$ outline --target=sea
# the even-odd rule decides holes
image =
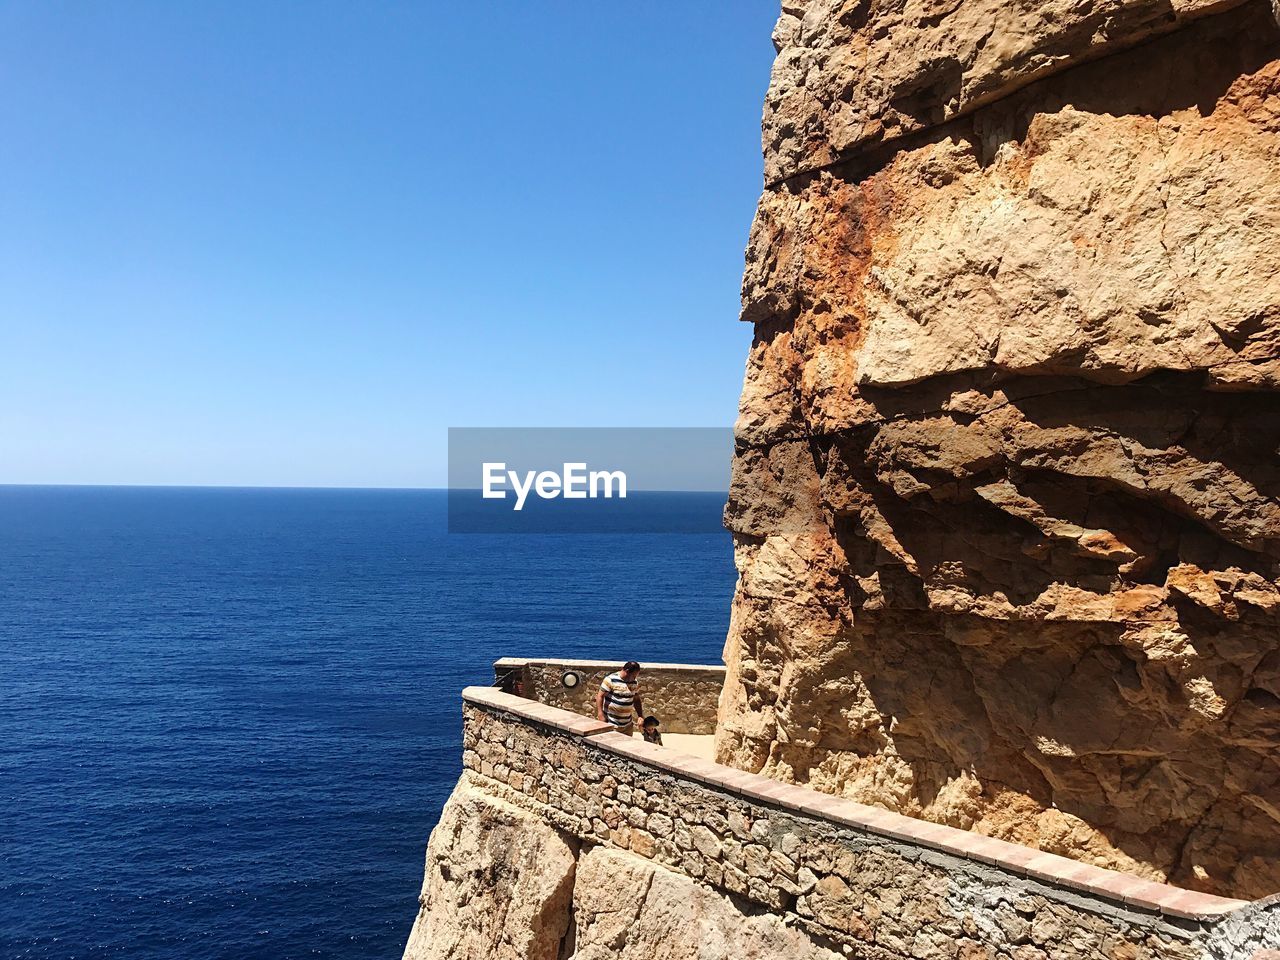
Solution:
[[[683,493],[651,507],[707,515],[706,533],[447,534],[446,493],[437,491],[110,487],[0,487],[0,958],[182,958],[186,959],[399,958],[417,908],[427,838],[460,771],[461,687],[492,682],[492,661],[506,655],[720,663],[734,581],[731,539],[714,526],[725,496]]]

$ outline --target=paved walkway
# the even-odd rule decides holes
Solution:
[[[679,734],[663,733],[663,743],[665,747],[695,756],[707,760],[714,761],[714,735]]]

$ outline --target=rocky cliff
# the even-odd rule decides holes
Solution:
[[[634,853],[581,842],[528,811],[497,798],[464,776],[446,807],[430,843],[421,910],[405,951],[406,960],[645,960],[662,957],[677,960],[842,960],[844,954],[787,925],[782,918],[751,908]]]
[[[774,35],[778,51],[764,116],[766,182],[747,249],[742,318],[755,325],[740,408],[728,523],[736,538],[739,571],[717,745],[718,760],[879,806],[1206,891],[1254,899],[1280,890],[1280,460],[1280,28],[1268,3],[1194,0],[969,0],[947,3],[787,0]]]
[[[588,718],[485,686],[463,690],[463,777],[430,840],[421,904],[405,953],[406,960],[736,960],[740,958],[817,960],[1136,960],[1267,960],[1266,948],[1280,948],[1280,900],[1246,903],[1150,882],[955,828],[938,825],[708,762],[619,734]]]
[[[1280,891],[1280,30],[1265,0],[807,0],[785,0],[763,124],[766,180],[747,251],[742,318],[755,326],[741,402],[728,522],[739,565],[716,742],[720,762],[865,803],[1201,891],[1251,899]],[[738,772],[663,765],[580,717],[514,697],[472,695],[465,735],[465,773],[430,841],[421,905],[406,960],[869,958],[1044,960],[1237,960],[1280,941],[1280,906],[1269,900],[1212,929],[1167,901],[1142,901],[1143,883],[1125,875],[1091,887],[1084,867],[1017,848],[1002,861],[969,832],[972,859],[938,857],[936,828],[822,797],[786,807],[788,789]],[[877,817],[914,827],[874,832]]]

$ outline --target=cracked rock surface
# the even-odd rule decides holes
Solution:
[[[880,4],[786,3],[775,37],[780,50],[765,111],[766,181],[747,251],[742,317],[755,325],[743,389],[727,523],[736,536],[739,573],[716,752],[720,761],[916,816],[1214,893],[1253,899],[1280,891],[1280,130],[1280,31],[1269,3]]]
[[[571,928],[570,913],[579,843],[523,810],[475,788],[464,780],[455,788],[430,839],[420,909],[405,948],[404,960],[557,960]]]
[[[766,182],[774,183],[969,112],[1041,78],[1176,29],[1199,18],[1238,5],[1238,0],[875,0],[784,0],[773,38],[777,53],[763,115]]]
[[[785,925],[781,917],[744,908],[742,903],[629,853],[595,846],[581,858],[575,890],[576,949],[573,960],[773,960],[782,956],[795,960],[835,960],[844,956],[839,950],[815,942],[807,933]]]
[[[845,954],[784,923],[783,918],[664,868],[633,853],[580,842],[529,811],[507,803],[464,777],[455,789],[430,840],[420,910],[406,946],[404,960],[700,960],[837,960]]]

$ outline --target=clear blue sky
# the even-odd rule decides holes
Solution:
[[[723,0],[701,3],[68,3],[27,0],[0,9],[0,482],[443,486],[446,427],[485,425],[729,425],[734,415],[751,330],[736,320],[743,247],[760,186],[759,115],[770,64],[777,0]]]

